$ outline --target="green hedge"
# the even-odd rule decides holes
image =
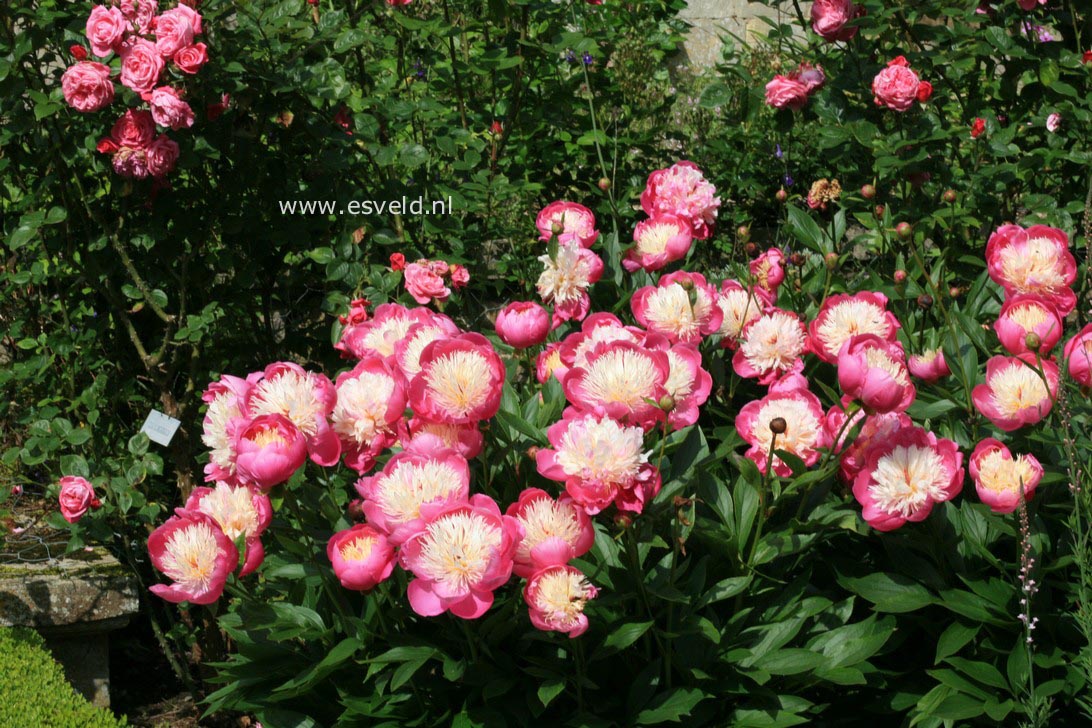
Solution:
[[[67,683],[61,667],[48,652],[42,639],[35,631],[23,628],[0,629],[0,674],[6,676],[0,682],[0,726],[35,726],[39,728],[113,728],[127,725],[125,718],[117,719],[107,710],[93,706]]]

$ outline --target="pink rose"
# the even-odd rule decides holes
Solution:
[[[450,274],[452,286],[456,288],[460,288],[464,287],[469,283],[470,277],[468,269],[461,265],[453,264],[450,268]]]
[[[777,109],[790,109],[794,111],[800,110],[808,101],[808,86],[803,82],[784,75],[776,75],[766,86],[765,100],[768,105]]]
[[[434,299],[443,302],[450,296],[451,291],[444,283],[443,278],[432,270],[427,261],[423,263],[417,262],[407,265],[404,273],[406,289],[420,305],[426,305]]]
[[[815,0],[811,9],[811,18],[813,30],[828,42],[843,41],[850,40],[857,32],[857,27],[845,27],[848,21],[862,14],[860,6],[855,6],[850,0]]]
[[[158,0],[120,0],[119,7],[124,17],[132,22],[137,32],[142,34],[148,33],[152,27],[152,22],[158,12]]]
[[[155,48],[160,55],[166,58],[170,58],[184,48],[193,44],[195,29],[192,22],[193,10],[181,6],[164,12],[155,19],[155,29],[156,37]]]
[[[136,149],[142,149],[150,145],[155,135],[155,124],[151,113],[147,111],[130,109],[125,112],[114,125],[111,131],[110,138],[118,147],[128,147]]]
[[[150,144],[146,151],[148,173],[156,177],[163,177],[170,173],[175,168],[180,152],[178,144],[165,135],[161,134]]]
[[[906,63],[905,59],[900,56],[877,74],[873,81],[872,88],[877,106],[885,106],[893,110],[903,112],[909,109],[919,96],[919,90],[922,83],[918,76]]]
[[[66,102],[78,111],[85,113],[101,110],[113,102],[115,91],[110,77],[110,68],[100,63],[84,61],[68,68],[62,77],[62,90]]]
[[[1051,133],[1056,133],[1061,126],[1062,116],[1057,113],[1051,113],[1046,120],[1046,129]]]
[[[790,79],[803,83],[809,95],[821,88],[825,83],[826,77],[822,67],[817,65],[814,66],[810,63],[805,61],[800,63],[796,69],[789,74]]]
[[[119,46],[128,27],[128,23],[120,10],[114,7],[108,8],[100,5],[93,8],[86,24],[86,35],[90,43],[92,51],[96,56],[106,57],[113,53]]]
[[[194,114],[189,104],[180,98],[177,90],[172,87],[167,86],[156,88],[152,93],[149,102],[151,113],[156,123],[176,131],[194,125]]]
[[[139,38],[131,38],[121,46],[120,53],[122,59],[121,74],[121,83],[140,94],[151,92],[157,83],[164,68],[164,61],[156,50],[156,46],[146,40]]]
[[[192,75],[197,73],[204,64],[208,61],[207,46],[203,43],[197,43],[182,48],[174,54],[173,59],[174,64],[184,73]]]
[[[117,150],[112,159],[112,164],[115,172],[120,176],[133,179],[145,179],[151,175],[146,150],[127,147],[122,147]]]
[[[85,478],[76,476],[64,476],[60,480],[59,506],[62,515],[68,523],[75,523],[81,519],[92,506],[95,499],[93,487]]]

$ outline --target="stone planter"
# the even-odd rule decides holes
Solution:
[[[96,706],[109,707],[109,678],[108,633],[126,624],[139,608],[138,587],[130,572],[105,551],[95,550],[67,555],[58,559],[0,565],[0,625],[33,627],[42,635],[73,686]]]

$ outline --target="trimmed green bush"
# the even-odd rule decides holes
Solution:
[[[128,725],[125,718],[118,719],[107,710],[93,706],[67,683],[60,665],[51,657],[39,633],[25,628],[0,629],[0,673],[6,677],[0,683],[0,726],[35,726],[39,728],[112,728]]]

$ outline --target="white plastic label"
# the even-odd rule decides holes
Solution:
[[[151,410],[140,431],[147,434],[150,440],[164,446],[168,446],[180,425],[180,420],[171,417],[157,410]]]

